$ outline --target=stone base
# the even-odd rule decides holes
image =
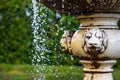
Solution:
[[[85,75],[84,80],[113,80],[112,73],[85,73]]]
[[[112,74],[113,70],[111,67],[116,63],[116,60],[107,60],[103,61],[89,60],[81,60],[80,62],[84,67],[83,72],[84,70],[85,75],[84,73],[84,80],[113,80]]]

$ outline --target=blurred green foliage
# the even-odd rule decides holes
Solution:
[[[31,33],[31,18],[28,18],[30,17],[26,15],[26,9],[28,9],[30,5],[31,4],[29,0],[22,1],[10,0],[1,0],[0,3],[0,63],[13,63],[11,64],[15,63],[17,64],[30,63],[29,54],[30,56],[29,52],[31,48],[32,43],[31,45],[32,40],[30,35]]]
[[[31,64],[34,55],[41,57],[41,52],[37,52],[37,54],[34,53],[36,53],[32,42],[33,42],[33,33],[32,35],[33,30],[31,26],[33,18],[32,4],[31,0],[20,1],[12,0],[1,0],[0,3],[0,33],[1,31],[0,38],[0,63],[4,63],[19,64]],[[44,20],[46,22],[41,26],[40,30],[44,28],[46,32],[44,35],[39,35],[40,37],[45,39],[47,40],[45,44],[46,44],[46,46],[49,51],[50,52],[44,52],[44,54],[43,56],[47,59],[43,59],[41,62],[37,61],[37,58],[35,58],[34,63],[37,64],[41,63],[50,64],[72,64],[70,58],[74,55],[64,54],[61,51],[61,50],[59,42],[63,33],[64,28],[65,29],[69,29],[74,30],[79,26],[79,21],[73,16],[67,16],[62,14],[61,17],[56,18],[56,13],[45,7],[42,4],[38,3],[39,11],[39,15],[37,16],[46,15],[42,17],[40,17],[43,23]],[[76,60],[75,60],[72,62],[76,64]],[[79,58],[77,62],[79,65]],[[41,24],[41,22],[37,22],[40,24]],[[38,42],[40,43],[38,44],[44,44],[42,43]],[[41,33],[40,31],[39,34]],[[52,23],[51,21],[52,19]],[[49,58],[49,62],[48,60]],[[44,8],[41,8],[42,7]]]
[[[33,52],[33,56],[31,56],[33,59],[33,63],[37,63],[40,64],[38,63],[52,64],[57,65],[62,64],[67,65],[65,64],[69,65],[73,64],[78,65],[79,63],[79,59],[72,55],[65,53],[64,54],[61,50],[60,41],[62,35],[65,29],[66,30],[76,30],[80,24],[80,22],[75,16],[60,14],[56,13],[53,11],[49,9],[43,5],[39,3],[37,3],[38,8],[39,12],[38,10],[37,24],[38,23],[40,24],[36,26],[39,26],[39,30],[38,31],[39,35],[41,38],[47,40],[42,42],[41,43],[41,39],[37,41],[40,47],[42,44],[46,44],[44,46],[47,51],[45,49],[44,55],[43,53],[43,57],[41,54],[43,51],[37,51],[37,54],[34,50]],[[42,50],[44,48],[40,49]],[[45,33],[44,31],[45,29]],[[72,59],[73,57],[73,61]]]

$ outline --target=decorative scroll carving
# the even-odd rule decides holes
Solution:
[[[71,53],[72,52],[71,49],[71,40],[74,33],[74,31],[65,30],[63,36],[62,34],[62,38],[60,42],[62,48],[62,52],[63,51]]]
[[[83,35],[83,48],[85,52],[90,54],[91,55],[102,53],[104,52],[107,47],[108,43],[108,39],[106,34],[104,30],[96,28],[92,28],[92,29],[87,30],[83,33],[82,37]]]

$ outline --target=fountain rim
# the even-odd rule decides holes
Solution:
[[[116,13],[93,13],[95,14],[87,15],[78,15],[77,19],[78,18],[79,19],[92,18],[113,18],[120,19],[120,14]]]
[[[110,9],[112,10],[107,9],[103,10],[105,9],[93,9],[91,11],[89,7],[87,12],[86,10],[88,9],[82,9],[84,10],[78,9],[80,10],[74,9],[76,10],[70,9],[65,8],[65,9],[59,6],[57,10],[57,7],[52,6],[49,4],[53,4],[55,3],[50,3],[48,4],[49,1],[43,0],[39,0],[40,4],[41,3],[50,9],[58,13],[68,14],[80,16],[78,15],[86,15],[99,14],[103,13],[108,14],[112,13],[115,14],[120,14],[120,10],[115,8],[116,9]],[[52,1],[53,0],[51,0],[51,1]],[[58,4],[58,3],[57,2],[57,4]],[[73,7],[74,7],[74,6],[73,5]],[[81,5],[81,7],[82,7],[82,6]],[[118,7],[119,7],[119,6],[118,5]]]

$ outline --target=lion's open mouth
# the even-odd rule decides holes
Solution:
[[[90,46],[92,47],[89,47],[88,51],[92,53],[98,53],[102,50],[101,49],[100,47]]]
[[[92,49],[96,49],[98,47],[92,46],[88,48]]]
[[[87,48],[92,49],[101,50],[101,48],[99,48],[101,47],[91,46]]]

